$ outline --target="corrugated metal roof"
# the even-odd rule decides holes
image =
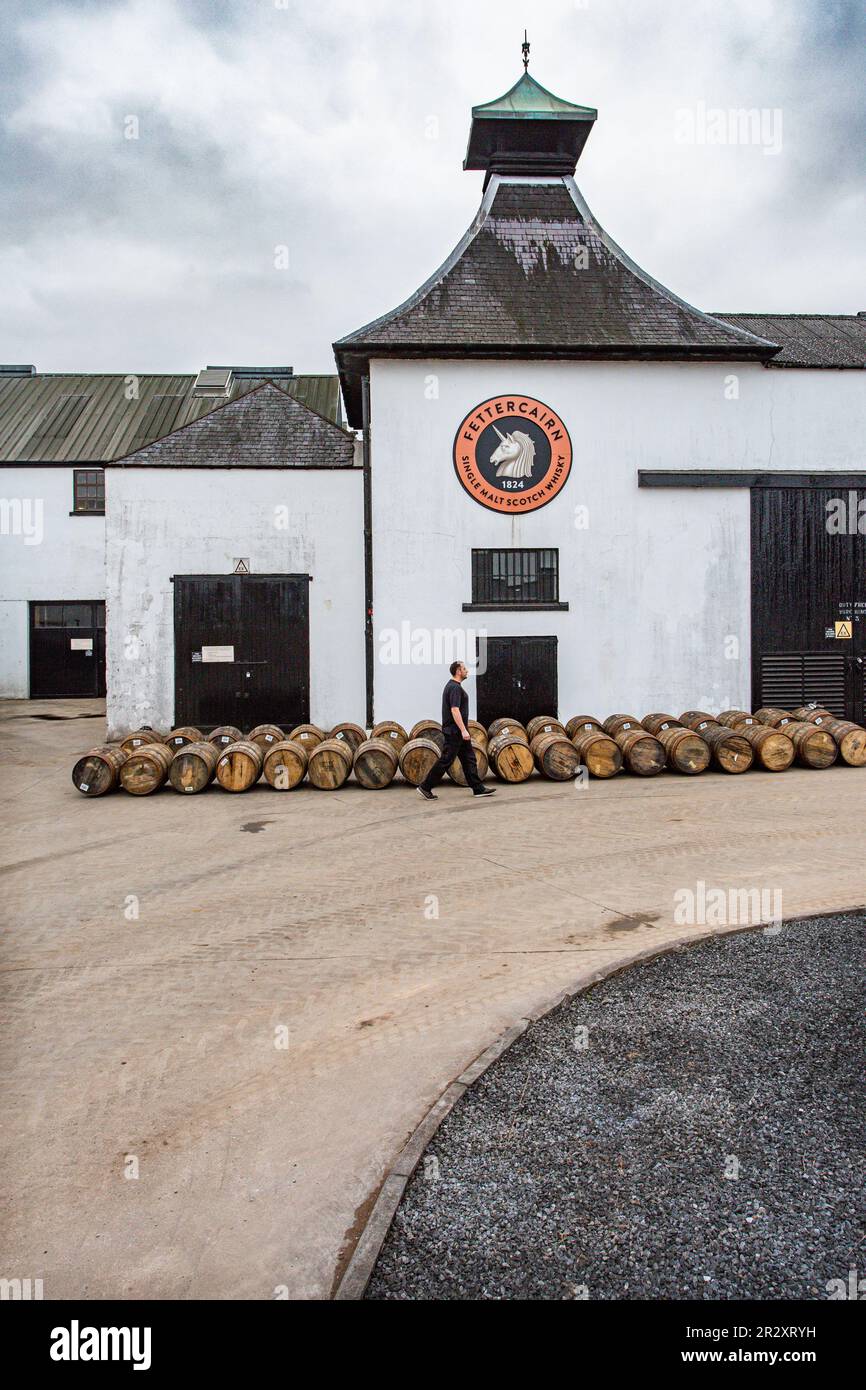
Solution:
[[[719,313],[717,317],[781,345],[781,351],[767,364],[774,367],[866,368],[866,314],[843,315],[829,314]]]
[[[228,397],[193,397],[195,373],[172,375],[138,374],[42,374],[0,378],[0,463],[106,462],[120,458],[143,445],[201,417],[229,399],[237,399],[262,383],[254,378],[233,379]],[[338,377],[326,375],[299,376],[277,380],[276,387],[332,422],[343,425]]]

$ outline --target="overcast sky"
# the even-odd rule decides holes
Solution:
[[[0,158],[2,165],[0,272],[0,359],[57,371],[192,371],[207,363],[291,364],[299,371],[333,371],[332,341],[398,304],[437,268],[471,221],[481,196],[482,174],[462,172],[471,106],[503,94],[519,76],[524,23],[530,25],[532,75],[558,95],[599,109],[599,117],[577,169],[577,180],[600,223],[638,263],[689,301],[707,310],[855,312],[866,307],[864,267],[866,111],[866,10],[859,0],[512,0],[70,0],[33,6],[0,0]],[[742,107],[765,109],[777,151],[757,143],[688,143],[688,122]]]

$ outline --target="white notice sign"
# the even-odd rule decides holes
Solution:
[[[71,650],[92,651],[93,647],[93,638],[70,638],[70,646]]]
[[[206,663],[223,662],[234,662],[234,646],[203,646],[201,650],[201,660]]]

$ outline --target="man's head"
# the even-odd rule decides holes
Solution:
[[[449,668],[452,679],[461,682],[467,678],[468,674],[468,670],[464,663],[460,661],[454,661]]]

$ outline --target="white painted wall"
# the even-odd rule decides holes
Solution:
[[[0,698],[27,698],[29,694],[29,601],[95,601],[105,598],[105,519],[101,516],[73,516],[73,467],[37,467],[24,464],[0,469],[0,509]]]
[[[443,666],[391,661],[385,634],[395,630],[485,628],[490,635],[557,635],[560,714],[634,712],[746,706],[750,701],[749,490],[639,490],[638,469],[848,470],[862,468],[861,447],[866,430],[866,373],[767,369],[755,364],[532,363],[380,360],[371,369],[376,717],[411,721],[438,713]],[[471,500],[456,479],[451,456],[455,431],[468,411],[487,398],[510,391],[535,396],[557,412],[571,434],[575,460],[568,483],[556,500],[532,514],[512,517],[492,513]],[[570,603],[569,612],[463,613],[461,604],[471,599],[471,548],[496,546],[560,548],[560,598]],[[575,530],[575,507],[589,507],[589,529]],[[725,656],[731,636],[740,644],[737,660]],[[474,679],[467,686],[474,711]]]
[[[107,640],[108,723],[111,737],[145,723],[164,730],[174,723],[173,574],[230,574],[238,557],[250,557],[252,573],[310,573],[314,577],[310,587],[310,640],[311,718],[327,727],[346,718],[363,724],[365,708],[362,470],[296,470],[109,468],[106,487]],[[275,526],[276,507],[289,509],[286,529]]]

